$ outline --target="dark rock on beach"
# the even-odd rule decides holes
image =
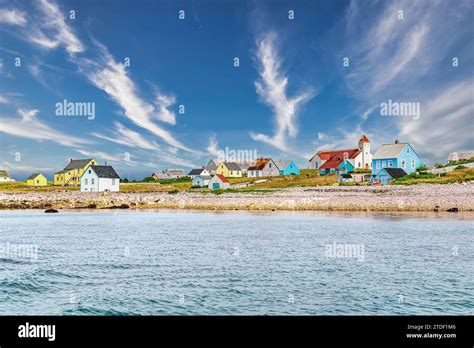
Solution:
[[[47,209],[43,212],[46,213],[58,213],[58,210],[50,208],[51,209]]]
[[[457,212],[460,210],[456,207],[451,208],[447,209],[447,212]]]

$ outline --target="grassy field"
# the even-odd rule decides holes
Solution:
[[[412,175],[399,178],[399,179],[394,180],[393,184],[398,185],[410,185],[423,183],[438,184],[447,184],[452,183],[469,181],[474,180],[474,168],[466,168],[464,169],[457,169],[453,171],[447,173],[443,176],[439,176],[435,174],[427,175],[424,178],[424,175],[420,175],[420,177],[416,177]]]
[[[29,192],[33,191],[40,192],[56,191],[69,190],[79,190],[79,187],[71,187],[53,186],[52,182],[48,182],[47,186],[40,187],[36,187],[28,186],[25,181],[21,181],[17,182],[0,182],[0,191],[19,192]]]
[[[336,185],[345,186],[355,185],[355,183],[337,184],[337,175],[319,176],[317,170],[302,169],[300,176],[286,176],[255,178],[229,178],[231,185],[248,183],[252,183],[258,180],[265,180],[267,181],[245,187],[238,189],[226,190],[226,192],[268,192],[270,190],[294,187],[302,187]],[[120,190],[124,192],[135,192],[139,191],[144,192],[157,191],[170,192],[190,190],[196,192],[210,192],[205,188],[192,188],[192,184],[191,180],[177,179],[179,180],[166,180],[161,182],[131,183],[121,183]],[[435,174],[417,176],[412,175],[400,178],[394,181],[393,184],[398,185],[411,185],[423,183],[444,184],[474,180],[474,168],[466,168],[464,169],[458,169],[439,177]],[[27,186],[25,182],[6,182],[0,184],[0,192],[28,192],[35,191],[39,192],[56,191],[77,191],[80,187],[73,187],[53,186],[50,181],[46,187],[35,187]],[[213,194],[221,194],[220,189]],[[368,183],[362,183],[363,186]]]
[[[334,185],[337,181],[337,175],[331,175],[320,177],[317,170],[306,170],[302,169],[300,176],[286,176],[258,178],[249,178],[245,177],[241,178],[228,178],[229,182],[233,185],[247,183],[252,183],[260,179],[268,180],[267,181],[236,190],[233,191],[238,192],[240,191],[247,192],[258,190],[294,187],[301,187],[325,185]],[[191,189],[192,185],[191,180],[185,181],[178,181],[166,180],[166,184],[154,183],[125,183],[121,184],[121,191],[164,191],[177,190],[181,191],[185,190],[206,191],[206,189]]]

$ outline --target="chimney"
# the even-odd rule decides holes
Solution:
[[[73,158],[70,158],[70,162],[74,161],[73,160]]]
[[[105,167],[107,165],[107,161],[105,161]]]
[[[399,140],[397,138],[395,141],[395,144],[399,144]]]

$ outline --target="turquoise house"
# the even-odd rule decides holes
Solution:
[[[392,180],[407,175],[407,174],[403,169],[399,168],[382,168],[377,174],[372,176],[372,182],[380,183],[381,185],[385,185],[389,184]]]
[[[355,169],[353,165],[347,160],[329,160],[331,161],[326,161],[320,168],[318,173],[322,176],[330,174],[346,174],[352,172],[354,172]]]
[[[400,143],[396,140],[394,144],[382,144],[375,154],[372,160],[372,175],[377,175],[383,168],[399,168],[408,174],[415,172],[417,168],[422,165],[420,157],[418,155],[409,143]]]
[[[339,165],[337,168],[336,173],[339,174],[346,174],[352,172],[354,172],[355,169],[353,165],[347,160],[343,160]]]
[[[284,176],[291,175],[298,175],[301,173],[300,172],[299,168],[295,165],[293,161],[289,160],[285,161],[274,161],[279,170],[279,174]]]

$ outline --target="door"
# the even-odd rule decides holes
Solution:
[[[214,188],[212,189],[219,189],[219,183],[213,183],[212,187]]]

